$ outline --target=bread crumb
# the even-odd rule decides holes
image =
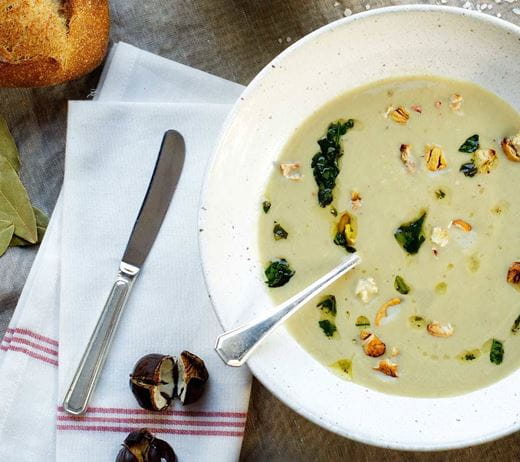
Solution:
[[[450,103],[449,105],[451,109],[455,112],[456,112],[460,111],[463,103],[464,99],[460,94],[455,93],[451,95],[450,96]]]
[[[360,297],[360,298],[364,303],[368,303],[372,295],[378,294],[378,289],[375,280],[371,277],[365,279],[361,278],[358,282],[355,290],[355,294]]]
[[[303,179],[303,175],[299,171],[301,164],[297,162],[292,163],[280,163],[280,169],[284,177],[292,181],[300,181]]]
[[[432,230],[431,237],[431,241],[435,244],[439,245],[440,247],[444,247],[448,244],[449,240],[449,237],[448,230],[440,227],[434,227]]]
[[[355,191],[355,190],[351,192],[351,206],[353,210],[356,210],[360,208],[362,204],[362,198],[358,191]]]

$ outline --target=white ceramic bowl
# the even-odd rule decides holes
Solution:
[[[370,11],[329,24],[297,42],[272,61],[250,84],[234,107],[226,122],[208,173],[203,194],[200,225],[204,230],[200,242],[206,279],[217,314],[224,328],[232,328],[272,305],[264,281],[257,243],[257,224],[262,194],[274,162],[285,144],[298,126],[323,104],[350,89],[370,81],[399,75],[434,74],[473,81],[496,93],[520,111],[520,28],[491,16],[448,7],[420,6],[401,6]],[[248,363],[255,376],[282,401],[310,420],[330,430],[353,439],[379,446],[411,450],[436,450],[478,444],[510,433],[520,428],[520,370],[492,386],[461,396],[433,399],[402,397],[383,394],[337,378],[305,352],[282,326],[259,348]]]

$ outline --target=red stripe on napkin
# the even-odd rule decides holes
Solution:
[[[58,406],[57,429],[61,431],[101,431],[126,433],[146,427],[153,433],[162,433],[182,435],[242,437],[246,423],[247,413],[230,411],[186,411],[170,410],[159,413],[135,408],[125,408],[91,407],[85,416],[73,416],[66,414],[62,406]],[[171,418],[171,416],[181,416],[178,418]]]
[[[25,354],[30,357],[58,367],[58,361],[39,354],[25,348],[16,346],[12,344],[8,346],[1,345],[0,349],[4,351],[10,351],[19,352]]]
[[[28,336],[45,343],[47,343],[53,346],[57,347],[60,345],[58,341],[42,335],[31,330],[24,328],[17,328],[13,329],[9,327],[6,331],[6,335],[9,334],[18,334]]]
[[[191,430],[167,428],[148,428],[149,432],[156,433],[202,436],[215,436],[238,437],[243,437],[244,432],[201,430]],[[101,426],[68,425],[61,425],[57,425],[57,431],[86,431],[109,432],[121,432],[128,433],[140,429],[140,427],[123,427]]]
[[[60,415],[57,417],[58,421],[79,422],[115,423],[132,424],[146,425],[150,424],[161,425],[188,426],[221,427],[244,427],[244,422],[228,421],[215,421],[193,420],[166,419],[148,418],[128,418],[106,417],[73,416],[72,416]]]
[[[104,414],[116,414],[139,415],[185,416],[200,417],[219,417],[240,418],[242,419],[247,417],[247,413],[243,412],[219,411],[190,411],[170,410],[158,413],[154,413],[146,410],[131,408],[127,409],[121,408],[89,407],[88,412],[91,414],[95,413]],[[64,407],[58,407],[58,411],[62,412]]]
[[[15,336],[14,336],[9,339],[9,343],[11,344],[13,343],[17,343],[32,347],[46,353],[56,356],[58,356],[58,351],[38,344],[24,338],[19,338]]]
[[[37,333],[31,330],[23,328],[8,328],[0,346],[0,350],[18,352],[26,355],[34,359],[56,366],[58,365],[57,356],[58,358],[58,349],[49,347],[49,345],[57,347],[59,343],[55,340]],[[30,340],[24,337],[28,337],[32,340]]]

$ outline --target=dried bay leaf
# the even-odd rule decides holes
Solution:
[[[23,247],[27,246],[34,245],[23,239],[15,235],[13,235],[11,240],[9,244],[9,247]]]
[[[47,215],[40,209],[34,206],[33,205],[33,210],[35,215],[36,223],[38,227],[47,228],[49,221],[49,219]]]
[[[42,241],[46,231],[49,219],[45,213],[36,207],[32,207],[35,215],[37,230],[37,242],[34,244],[38,244]],[[25,246],[33,245],[33,244],[24,239],[20,238],[19,236],[13,235],[10,243],[8,247]]]
[[[41,242],[47,228],[48,218],[41,210],[31,206],[27,193],[18,176],[20,165],[19,153],[14,139],[9,130],[6,120],[0,115],[0,256],[4,254],[8,247],[25,246]]]
[[[37,242],[33,244],[15,235],[13,235],[11,240],[9,244],[9,247],[23,247],[35,245],[39,243],[40,241]]]
[[[14,232],[15,226],[11,222],[4,220],[0,220],[0,257],[4,254],[9,247]]]
[[[17,147],[13,138],[10,132],[5,119],[0,115],[0,156],[6,158],[9,163],[18,174],[20,167],[19,153]]]
[[[10,221],[15,227],[15,234],[31,243],[37,242],[37,232],[35,214],[32,207],[27,193],[16,172],[6,158],[0,156],[0,220]]]

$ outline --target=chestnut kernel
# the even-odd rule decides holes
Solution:
[[[168,355],[154,354],[150,354],[141,358],[136,364],[130,378],[130,387],[138,403],[142,408],[153,411],[162,411],[168,408],[175,395],[176,376],[177,370],[174,357]]]
[[[174,451],[170,445],[165,441],[157,438],[145,428],[138,431],[131,432],[124,441],[115,462],[176,462],[177,458]]]
[[[177,364],[178,373],[177,394],[183,405],[188,405],[193,403],[201,397],[204,391],[209,375],[203,360],[194,354],[184,350],[180,355]]]

